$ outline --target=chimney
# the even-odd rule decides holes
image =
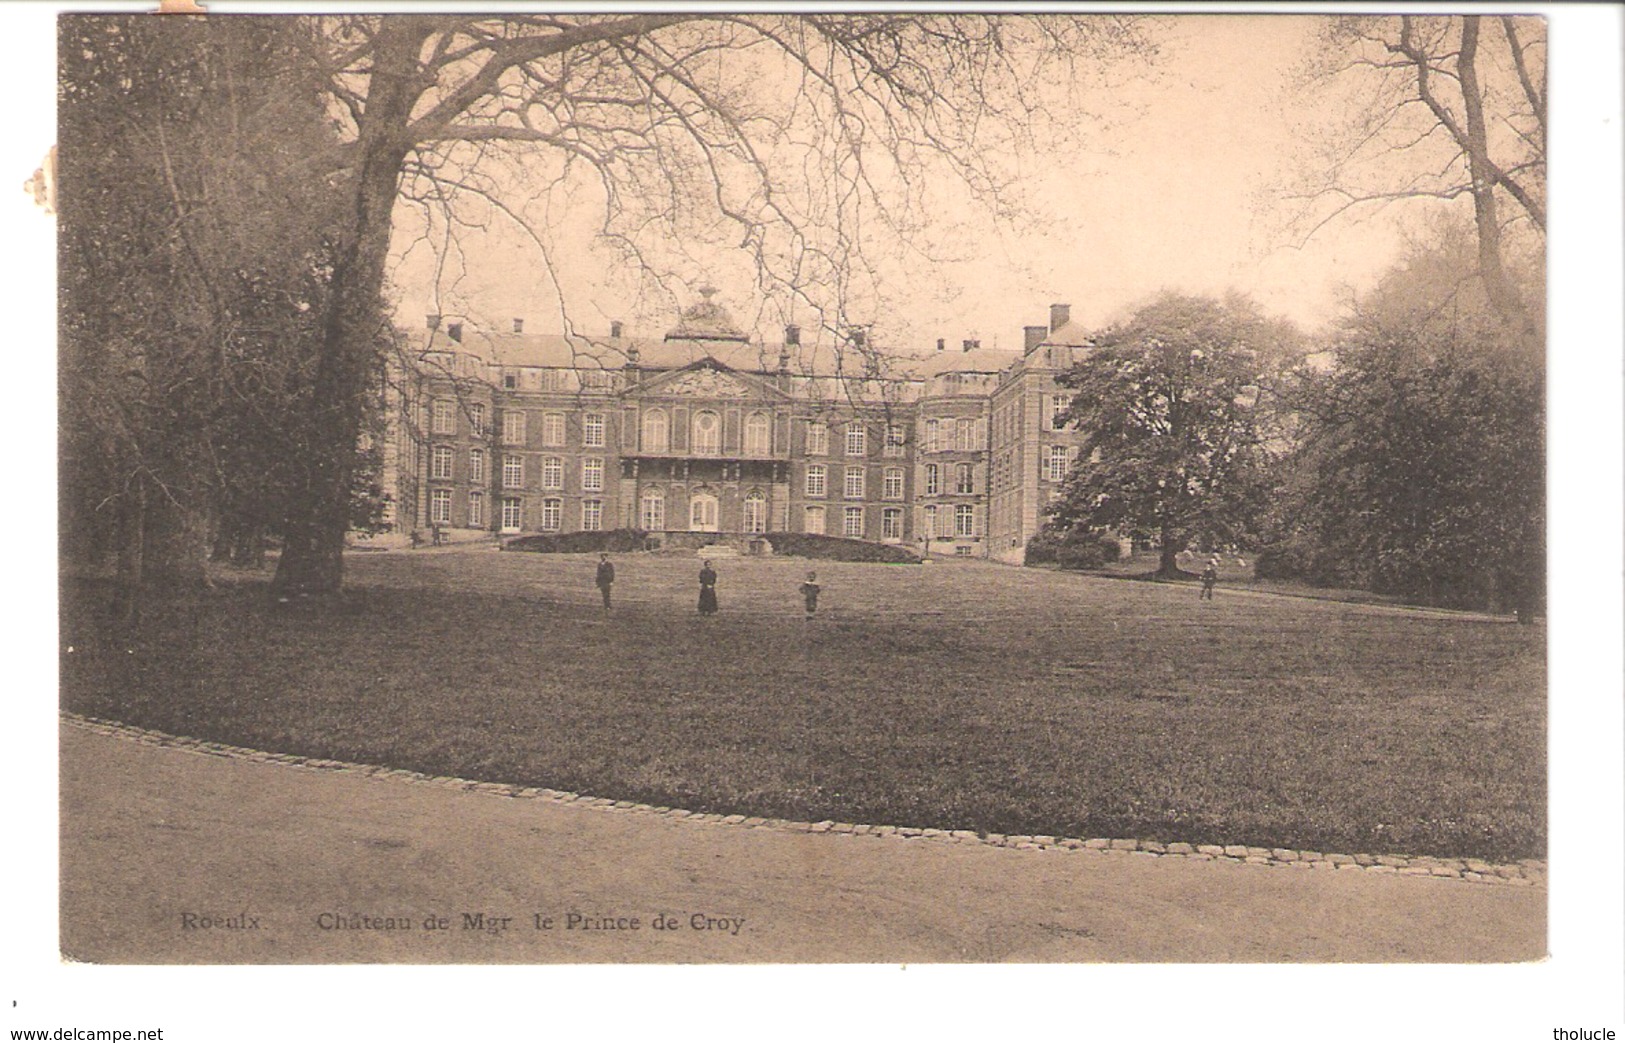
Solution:
[[[962,339],[962,352],[971,352],[977,345],[977,341],[970,339]]]
[[[1070,304],[1052,304],[1050,308],[1050,331],[1054,332],[1067,324],[1070,320]]]
[[[446,331],[449,338],[454,342],[461,343],[462,337],[463,325],[461,322],[447,323]]]
[[[611,339],[621,339],[623,335],[623,324],[620,320],[611,321],[610,332]]]
[[[439,328],[441,320],[441,316],[437,313],[430,313],[426,315],[426,328],[432,331]]]
[[[945,338],[938,338],[936,344],[936,350],[940,352],[945,350]]]
[[[788,348],[800,346],[800,329],[798,325],[790,324],[785,327],[784,334],[784,346]]]
[[[515,317],[512,321],[512,325],[513,333],[518,334],[523,333],[524,319],[520,317]]]
[[[1037,346],[1043,342],[1049,330],[1044,326],[1024,326],[1024,353],[1031,353]]]

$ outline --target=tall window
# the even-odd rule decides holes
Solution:
[[[503,487],[511,489],[523,488],[524,476],[523,457],[516,455],[505,455],[503,461]]]
[[[822,422],[810,421],[807,426],[806,454],[816,456],[823,456],[828,454],[828,426]]]
[[[963,418],[955,421],[955,438],[954,447],[956,451],[969,451],[975,449],[974,438],[974,419]]]
[[[761,456],[769,455],[771,451],[771,429],[769,416],[765,413],[755,412],[747,416],[744,433],[744,451],[746,455]]]
[[[846,468],[844,476],[844,487],[843,491],[846,498],[857,499],[863,498],[865,494],[865,470],[860,466]]]
[[[762,533],[766,531],[767,510],[765,497],[759,491],[753,491],[745,497],[743,504],[743,515],[744,531],[748,533]]]
[[[826,469],[824,465],[808,465],[806,472],[805,492],[807,496],[826,496]]]
[[[1048,480],[1058,482],[1062,481],[1066,478],[1070,457],[1069,449],[1065,446],[1056,445],[1049,448],[1047,476]]]
[[[449,524],[451,520],[451,491],[447,489],[435,489],[431,491],[430,508],[430,522],[440,524]]]
[[[558,498],[547,498],[543,500],[541,526],[544,531],[557,531],[561,528],[562,514],[562,500]]]
[[[520,410],[505,409],[503,413],[503,443],[513,445],[522,445],[525,441],[525,413]]]
[[[904,456],[905,444],[905,432],[903,427],[899,425],[889,425],[886,430],[886,437],[883,452],[885,456],[894,457]]]
[[[587,458],[582,461],[582,491],[587,492],[602,492],[604,485],[604,460],[600,458]]]
[[[846,425],[845,432],[845,455],[852,457],[860,457],[866,455],[866,429],[860,422],[853,422]]]
[[[649,409],[642,416],[642,431],[643,451],[648,452],[666,452],[669,445],[669,420],[665,411],[660,409]]]
[[[430,479],[452,479],[452,466],[453,450],[446,446],[435,446],[431,452]]]
[[[692,451],[698,455],[717,455],[720,450],[721,423],[717,413],[707,410],[696,412],[693,421]]]
[[[931,496],[939,495],[941,487],[940,482],[940,469],[938,464],[929,464],[925,466],[924,487],[924,495]]]
[[[843,535],[847,537],[859,538],[863,537],[863,507],[846,507],[843,511]]]
[[[581,531],[599,531],[602,527],[602,500],[589,499],[582,502]]]
[[[955,536],[975,536],[974,515],[974,506],[969,504],[960,504],[955,507]]]
[[[924,445],[923,449],[927,452],[934,452],[939,450],[941,433],[939,420],[929,418],[925,423]]]
[[[482,403],[474,403],[469,405],[469,413],[472,435],[477,438],[485,436],[486,424],[486,406]]]
[[[928,538],[934,538],[939,535],[937,522],[938,516],[938,508],[934,505],[929,505],[924,508],[923,515],[923,535]]]
[[[455,419],[455,404],[452,400],[437,399],[432,402],[431,415],[431,434],[454,434],[456,430]]]
[[[883,479],[883,498],[887,499],[898,500],[902,499],[904,487],[904,474],[902,468],[894,467],[885,468]]]
[[[902,517],[902,510],[898,508],[887,508],[882,511],[882,538],[888,540],[900,540],[903,534]]]
[[[825,509],[820,506],[807,506],[804,511],[804,532],[811,534],[817,534],[821,535],[825,533]]]
[[[1069,394],[1058,394],[1053,397],[1052,405],[1051,422],[1053,430],[1063,430],[1067,424],[1060,418],[1070,407],[1073,397]]]
[[[485,481],[485,450],[478,448],[472,448],[469,454],[469,479],[472,484]]]
[[[550,456],[542,458],[542,488],[551,490],[562,489],[563,485],[563,458]]]
[[[549,447],[562,447],[565,443],[565,417],[564,413],[550,412],[543,415],[543,445]]]
[[[955,466],[956,493],[962,495],[975,493],[974,481],[973,466],[968,463],[960,463]]]
[[[522,501],[515,497],[504,497],[501,502],[501,530],[506,533],[514,533],[520,531],[522,516]]]
[[[666,528],[665,517],[665,499],[663,493],[659,490],[649,490],[644,493],[641,502],[641,512],[640,516],[642,530],[653,532],[662,531]]]
[[[468,526],[472,528],[478,528],[484,525],[483,515],[484,511],[483,507],[484,493],[477,491],[469,493],[468,510]]]
[[[602,448],[605,444],[605,419],[602,413],[585,413],[583,417],[583,447],[590,448]]]

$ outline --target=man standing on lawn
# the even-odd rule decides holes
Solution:
[[[615,570],[606,553],[601,556],[596,572],[596,584],[602,595],[603,610],[606,615],[611,611],[611,590],[614,580]]]
[[[1215,554],[1201,574],[1201,592],[1198,599],[1207,600],[1212,600],[1214,588],[1218,579],[1218,558]]]

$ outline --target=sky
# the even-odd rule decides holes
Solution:
[[[1115,118],[1107,130],[1086,132],[1087,148],[1044,159],[1021,185],[1039,222],[1030,228],[984,223],[967,259],[932,265],[896,260],[897,283],[889,309],[877,317],[889,343],[906,352],[973,337],[988,347],[1019,348],[1023,326],[1046,323],[1051,303],[1069,304],[1074,320],[1101,326],[1161,290],[1217,295],[1233,289],[1252,295],[1265,308],[1315,330],[1335,318],[1349,288],[1364,289],[1395,257],[1399,208],[1330,225],[1300,249],[1290,244],[1282,218],[1294,204],[1284,197],[1301,144],[1293,128],[1316,119],[1316,97],[1296,88],[1295,67],[1320,19],[1307,17],[1231,16],[1170,18],[1157,32],[1163,53],[1153,69],[1126,68],[1110,102]],[[503,328],[511,317],[524,317],[530,330],[557,332],[560,307],[538,250],[516,235],[494,234],[484,241],[467,237],[453,277],[436,279],[430,252],[419,248],[396,269],[400,321],[417,325],[426,312],[460,312]],[[624,288],[611,286],[603,258],[579,245],[591,228],[583,223],[565,234],[570,246],[556,246],[553,267],[583,278],[566,295],[571,321],[590,332],[622,318],[632,333],[660,336],[668,326],[670,304],[640,314]],[[719,255],[708,277],[722,289],[719,299],[740,318],[757,313],[747,279],[736,275],[740,259]],[[677,290],[679,306],[697,300],[695,285]],[[776,340],[776,324],[755,333]]]

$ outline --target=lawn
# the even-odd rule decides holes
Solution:
[[[134,632],[114,634],[99,611],[107,592],[92,583],[64,582],[62,701],[72,711],[233,744],[718,812],[1000,832],[1504,859],[1545,856],[1545,628],[1462,616],[1220,590],[1214,602],[1199,602],[1194,586],[1123,581],[969,562],[903,566],[750,559],[719,560],[721,614],[696,615],[698,561],[691,556],[617,555],[616,613],[603,619],[592,584],[595,556],[501,553],[486,549],[353,554],[341,607],[270,606],[261,573],[225,577],[214,590],[157,600]],[[803,620],[797,586],[813,567],[824,590],[817,619]]]

